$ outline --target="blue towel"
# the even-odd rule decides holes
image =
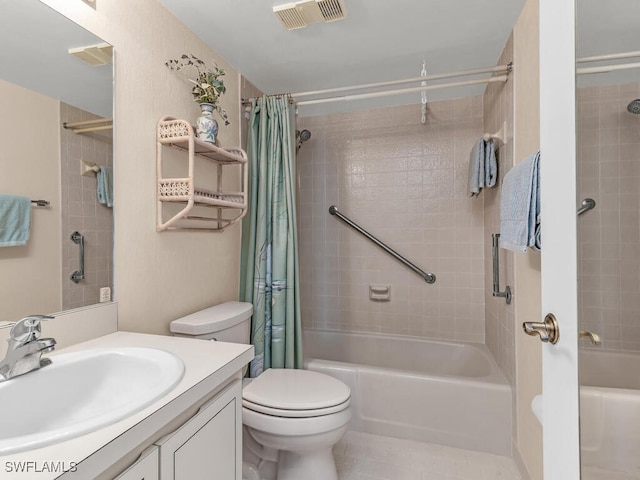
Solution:
[[[488,140],[490,141],[485,142],[485,163],[484,167],[485,173],[485,177],[484,186],[489,187],[493,187],[496,185],[497,175],[497,163],[495,153],[495,147],[493,139]]]
[[[497,163],[495,153],[495,148],[493,140],[486,141],[480,138],[474,145],[470,153],[469,166],[469,174],[468,187],[471,196],[478,196],[481,190],[486,187],[495,187],[497,178]]]
[[[31,211],[31,202],[29,198],[21,196],[0,194],[0,247],[19,246],[26,245],[29,239],[30,233]]]
[[[525,253],[529,246],[540,251],[540,199],[539,164],[540,152],[537,152],[512,168],[505,176],[502,184],[500,241],[501,247],[516,252]]]
[[[485,176],[485,142],[481,137],[474,145],[470,153],[469,166],[468,188],[471,196],[477,196],[484,186]]]
[[[113,171],[111,167],[101,167],[97,173],[97,197],[99,203],[108,207],[113,207]]]

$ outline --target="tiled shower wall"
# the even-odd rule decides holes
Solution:
[[[626,107],[630,101],[640,97],[640,83],[613,86],[578,88],[578,149],[578,202],[587,197],[593,198],[597,204],[595,209],[587,212],[578,218],[579,251],[579,308],[580,328],[598,333],[602,338],[602,348],[640,351],[640,116],[629,113]],[[581,340],[581,346],[590,346],[587,340]]]
[[[62,229],[62,306],[64,310],[99,303],[99,287],[112,287],[113,243],[113,210],[98,203],[96,193],[97,183],[95,175],[81,176],[81,161],[112,167],[113,163],[112,140],[111,130],[92,132],[77,134],[61,128],[61,175]],[[70,275],[79,268],[79,247],[69,239],[74,230],[85,236],[85,279],[76,284],[69,279]],[[61,124],[96,119],[96,116],[72,106],[60,103]]]
[[[467,189],[469,151],[483,132],[482,96],[430,103],[426,126],[421,124],[419,106],[414,105],[298,119],[298,128],[311,130],[312,138],[301,146],[298,156],[300,260],[303,325],[307,328],[410,335],[441,339],[483,342],[485,337],[484,310],[485,295],[484,258],[483,198],[470,198]],[[425,270],[436,273],[437,281],[431,285],[327,212],[330,205],[336,205],[340,211]],[[369,285],[390,286],[390,302],[369,300]]]

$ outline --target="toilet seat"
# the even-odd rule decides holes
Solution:
[[[350,406],[350,399],[340,404],[334,406],[321,409],[292,410],[284,409],[279,409],[253,403],[244,399],[242,400],[243,407],[258,413],[285,418],[307,418],[328,415],[339,412]]]
[[[305,370],[285,369],[268,369],[243,388],[243,407],[258,413],[285,418],[307,418],[328,415],[345,410],[350,405],[350,389],[346,385],[334,378],[320,373]]]

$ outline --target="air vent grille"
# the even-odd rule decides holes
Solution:
[[[316,0],[317,5],[321,12],[323,17],[326,22],[330,22],[346,18],[346,11],[343,7],[342,0]]]
[[[346,18],[346,9],[343,0],[303,0],[298,2],[285,4],[273,7],[273,11],[285,27],[290,30],[306,27],[309,24],[321,22],[331,22]]]
[[[290,30],[306,27],[307,23],[301,9],[297,9],[296,4],[288,4],[274,7],[273,10],[285,27]]]

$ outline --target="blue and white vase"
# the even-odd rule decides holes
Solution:
[[[216,140],[218,132],[218,122],[213,117],[214,105],[209,103],[200,103],[201,112],[201,116],[196,119],[196,132],[199,139],[207,143],[216,144]]]

